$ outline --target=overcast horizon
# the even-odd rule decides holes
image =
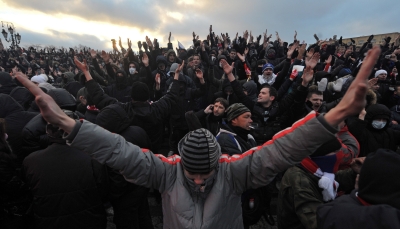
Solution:
[[[40,44],[44,46],[53,45],[57,47],[71,47],[82,45],[97,49],[111,50],[111,39],[117,39],[121,36],[124,48],[127,48],[127,37],[132,40],[134,50],[137,50],[137,41],[144,41],[147,34],[152,41],[155,36],[162,47],[166,47],[168,40],[168,33],[172,32],[171,41],[175,49],[179,40],[187,49],[192,43],[192,31],[198,34],[202,40],[206,38],[210,25],[213,25],[213,31],[217,34],[228,32],[231,38],[235,37],[237,31],[241,37],[245,30],[251,31],[255,37],[261,34],[267,29],[275,40],[275,31],[278,31],[281,38],[289,43],[293,41],[294,30],[298,30],[298,40],[304,40],[309,43],[314,42],[313,33],[317,34],[320,39],[330,38],[334,35],[345,38],[384,33],[399,32],[400,28],[395,23],[400,5],[400,1],[387,0],[379,1],[369,0],[365,1],[357,0],[351,1],[339,0],[335,2],[306,0],[295,4],[291,0],[271,1],[263,0],[241,1],[230,1],[224,0],[216,1],[204,0],[200,1],[188,0],[166,0],[162,1],[146,0],[131,1],[125,0],[85,0],[56,0],[49,2],[38,0],[0,0],[0,20],[14,23],[16,30],[22,37],[20,46],[24,47]],[[10,43],[6,42],[1,34],[1,39],[4,45],[8,47]]]

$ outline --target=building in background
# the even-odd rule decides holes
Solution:
[[[391,39],[390,43],[393,43],[395,40],[400,34],[399,32],[394,32],[392,33],[378,34],[374,34],[373,33],[374,37],[371,43],[374,44],[378,44],[382,45],[384,41],[384,38],[389,37],[391,37]],[[361,47],[368,39],[370,35],[366,35],[368,36],[364,36],[354,37],[351,39],[355,40],[355,44],[357,47]],[[342,41],[343,44],[349,45],[351,41],[349,40],[352,38],[343,38]]]

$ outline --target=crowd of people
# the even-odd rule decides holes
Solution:
[[[22,48],[8,49],[0,42],[0,224],[4,228],[86,228],[107,228],[106,208],[113,207],[115,228],[153,228],[147,197],[151,189],[162,202],[164,228],[249,228],[264,217],[267,222],[280,228],[400,228],[400,184],[395,177],[400,159],[398,147],[400,143],[400,78],[398,74],[400,53],[400,37],[387,37],[382,45],[372,45],[373,35],[359,48],[354,41],[347,45],[335,36],[309,44],[301,43],[295,33],[293,41],[284,42],[276,31],[276,40],[266,33],[257,37],[246,31],[240,36],[230,37],[228,33],[217,35],[210,25],[208,37],[202,40],[193,31],[193,45],[186,50],[180,43],[174,48],[170,40],[165,48],[160,46],[157,39],[138,42],[139,52],[132,51],[132,41],[127,39],[128,48],[113,40],[113,52],[90,49]],[[277,223],[271,215],[271,197],[277,192]]]

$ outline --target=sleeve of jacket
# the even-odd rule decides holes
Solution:
[[[99,110],[111,104],[117,103],[119,101],[118,100],[105,94],[98,84],[98,83],[93,80],[90,80],[86,82],[85,87],[87,88],[88,92],[88,93],[91,97],[93,102]]]
[[[165,157],[161,158],[161,159],[148,150],[139,148],[139,147],[128,142],[122,137],[120,135],[114,134],[98,126],[87,121],[83,121],[74,139],[70,144],[70,146],[78,149],[88,154],[93,158],[103,164],[105,164],[113,169],[118,170],[124,177],[127,181],[138,185],[158,189],[161,193],[165,188],[165,184],[166,176],[171,176],[171,174],[167,174],[167,167],[175,166],[173,162],[169,163],[164,162]]]
[[[251,149],[241,155],[236,155],[226,158],[221,158],[220,163],[228,163],[228,168],[230,171],[226,172],[231,175],[236,193],[241,193],[246,190],[252,188],[256,188],[264,186],[270,183],[279,172],[283,172],[290,167],[298,163],[307,156],[313,153],[324,143],[336,137],[337,129],[330,126],[326,121],[323,115],[317,116],[316,112],[311,112],[304,118],[294,123],[292,127],[277,133],[273,138],[262,145]]]
[[[104,73],[100,68],[98,62],[96,58],[92,58],[92,63],[96,72],[103,77],[104,77]]]
[[[357,117],[349,117],[346,122],[349,131],[359,142],[362,138],[363,139],[365,132],[367,124],[367,122],[363,120],[361,120]]]
[[[173,80],[166,94],[157,101],[151,104],[153,109],[157,109],[157,113],[160,120],[164,120],[170,115],[171,111],[172,103],[176,101],[176,100],[179,95],[179,85],[178,80]]]

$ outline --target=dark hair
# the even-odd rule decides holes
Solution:
[[[307,97],[308,99],[314,94],[319,95],[323,95],[323,92],[322,92],[318,90],[318,86],[317,85],[313,85],[308,88],[308,93]]]
[[[215,98],[214,104],[218,102],[222,104],[220,105],[223,105],[226,110],[229,106],[229,102],[225,99],[221,97],[220,97],[216,99]]]
[[[87,87],[85,87],[81,88],[77,93],[76,98],[78,100],[80,96],[84,96],[82,97],[86,98],[88,97],[88,92],[86,88]]]
[[[233,52],[237,53],[236,52],[236,50],[232,48],[230,51],[230,53]]]
[[[193,59],[195,57],[193,56],[198,56],[201,61],[201,57],[200,54],[196,53],[195,52],[192,56]]]
[[[272,86],[266,83],[264,84],[262,84],[260,90],[264,88],[268,88],[269,89],[269,93],[271,97],[272,96],[276,97],[277,95],[277,90]]]

